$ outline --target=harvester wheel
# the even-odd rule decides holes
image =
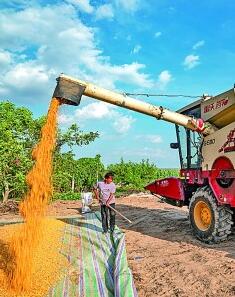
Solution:
[[[233,211],[228,206],[224,205],[221,206],[217,205],[216,200],[213,193],[209,186],[204,187],[200,188],[195,192],[190,201],[189,210],[189,216],[192,229],[194,235],[202,241],[206,243],[217,243],[221,241],[226,240],[231,231],[233,223],[232,214],[233,216]]]

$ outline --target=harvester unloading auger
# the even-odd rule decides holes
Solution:
[[[232,226],[234,222],[235,204],[235,94],[234,88],[227,91],[214,97],[203,97],[199,100],[175,112],[134,99],[118,93],[101,88],[89,83],[63,75],[57,77],[57,84],[53,97],[63,99],[66,103],[79,106],[82,94],[90,97],[128,109],[176,124],[177,143],[171,143],[171,148],[179,150],[179,154],[181,167],[180,174],[180,178],[172,177],[157,180],[144,187],[153,194],[164,198],[166,202],[180,207],[186,205],[189,207],[189,217],[191,226],[194,234],[201,240],[207,243],[219,242],[226,239],[232,231]]]

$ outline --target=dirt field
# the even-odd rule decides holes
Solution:
[[[215,297],[220,297],[235,296],[235,235],[231,236],[230,240],[220,244],[214,245],[207,245],[200,242],[192,236],[189,224],[187,218],[188,213],[186,208],[180,209],[161,202],[149,195],[141,194],[117,199],[117,209],[120,211],[135,223],[131,226],[117,216],[117,223],[123,230],[126,234],[126,244],[129,264],[134,276],[136,286],[140,297],[149,296],[169,296],[192,297],[196,296]],[[51,205],[49,213],[52,215],[67,215],[72,214],[76,215],[80,210],[81,202],[56,202]],[[0,219],[8,219],[18,217],[14,214],[9,214],[5,215],[1,215]],[[94,205],[94,210],[98,207]]]
[[[130,196],[127,198],[121,198],[118,204],[122,204],[117,208],[121,211],[133,221],[143,216],[144,220],[129,228],[122,221],[118,224],[126,231],[126,240],[129,263],[133,273],[139,296],[172,296],[189,297],[204,296],[209,297],[235,296],[235,236],[233,235],[229,241],[215,245],[206,245],[193,238],[187,218],[188,213],[186,208],[184,209],[177,208],[164,203],[161,203],[151,196],[139,197]]]

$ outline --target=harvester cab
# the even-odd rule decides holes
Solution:
[[[176,130],[177,142],[174,144],[170,144],[170,148],[179,148],[179,157],[180,161],[181,169],[200,169],[202,157],[201,152],[201,148],[203,140],[202,134],[183,127],[176,124]],[[201,113],[200,104],[201,100],[198,101],[177,111],[178,112],[191,117],[196,118],[201,118]]]
[[[189,218],[194,235],[206,243],[219,242],[226,239],[231,232],[234,219],[235,203],[235,96],[234,88],[214,97],[203,97],[199,100],[181,109],[177,112],[171,111],[161,106],[155,106],[145,102],[131,98],[119,93],[107,90],[86,82],[63,75],[57,78],[57,84],[53,97],[59,98],[68,104],[79,105],[82,95],[83,95],[128,109],[175,124],[176,128],[177,142],[171,144],[171,147],[179,150],[179,157],[181,166],[180,177],[172,177],[156,180],[145,187],[148,190],[153,194],[161,197],[167,202],[180,207],[186,205],[189,207]]]

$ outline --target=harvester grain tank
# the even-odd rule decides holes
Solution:
[[[175,124],[176,128],[177,142],[171,144],[171,148],[178,149],[181,167],[180,174],[180,178],[172,177],[156,180],[145,187],[148,190],[153,194],[164,198],[165,202],[181,207],[185,205],[189,206],[189,217],[191,226],[195,236],[206,243],[219,242],[226,239],[231,232],[234,221],[235,203],[235,97],[234,88],[216,96],[212,97],[204,96],[199,100],[175,112],[171,111],[160,106],[155,106],[97,86],[65,75],[60,75],[57,80],[57,85],[55,90],[53,96],[65,100],[67,104],[79,105],[82,94],[86,96],[132,110],[150,116],[170,122]]]

